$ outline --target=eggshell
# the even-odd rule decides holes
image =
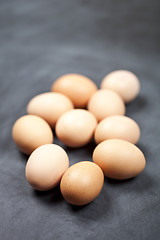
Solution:
[[[83,161],[75,164],[70,167],[64,174],[61,180],[60,186],[61,192],[65,200],[70,203],[74,205],[84,205],[89,203],[95,199],[98,196],[101,191],[102,187],[103,187],[104,177],[103,173],[99,166],[91,162],[87,161]]]
[[[134,99],[135,99],[138,94],[140,90],[140,84],[139,80],[136,75],[129,71],[125,70],[116,70],[118,71],[114,71],[105,76],[102,81],[101,86],[102,89],[110,89],[116,91],[122,98],[125,102],[126,104]]]
[[[98,121],[100,121],[105,118],[114,115],[124,115],[125,113],[125,107],[124,103],[122,99],[118,94],[113,91],[109,90],[98,90],[97,92],[93,94],[89,101],[88,106],[88,110],[94,114]]]
[[[131,143],[123,140],[117,139],[112,139],[101,142],[97,147],[96,147],[93,153],[93,160],[96,164],[100,166],[104,173],[107,177],[120,180],[127,179],[134,177],[141,173],[144,168],[146,163],[145,158],[142,152],[138,147]]]
[[[138,141],[140,137],[140,129],[137,123],[132,119],[128,117],[124,116],[111,116],[109,117],[104,119],[97,125],[94,136],[95,138],[96,143],[98,144],[103,141],[110,139],[117,138],[115,139],[120,139],[128,141],[134,144],[136,144]]]
[[[28,182],[34,189],[42,191],[48,190],[58,185],[62,176],[69,166],[69,161],[68,157],[66,153],[60,146],[53,144],[47,144],[42,146],[41,146],[34,151],[29,158],[27,162],[26,167],[25,174],[26,172],[26,178]]]
[[[78,74],[67,74],[60,77],[53,83],[52,87],[52,91],[55,92],[63,93],[64,94],[71,99],[73,103],[76,108],[83,108],[87,105],[88,101],[92,95],[92,94],[96,92],[97,88],[97,87],[94,82],[90,79],[82,75]]]
[[[37,116],[29,115],[25,115],[21,117],[15,122],[15,123],[12,130],[12,135],[13,139],[20,150],[26,154],[31,154],[35,149],[44,144],[51,143],[53,142],[53,134],[51,129],[47,122],[41,118]]]
[[[36,115],[43,118],[43,119],[47,121],[49,125],[53,128],[55,127],[56,122],[61,115],[67,111],[68,111],[74,108],[73,105],[73,104],[69,98],[62,94],[58,93],[46,92],[48,93],[43,93],[39,95],[38,95],[31,99],[27,107],[27,111],[29,114]]]
[[[96,127],[97,123],[97,121],[93,114],[86,110],[80,109],[75,109],[65,113],[61,116],[57,122],[55,129],[57,137],[66,145],[70,147],[80,147],[87,144],[92,138],[94,134],[94,131]]]

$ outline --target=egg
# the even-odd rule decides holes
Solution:
[[[110,89],[115,91],[121,96],[125,103],[131,102],[134,98],[135,99],[138,94],[140,90],[140,84],[139,80],[136,75],[129,71],[125,70],[116,70],[118,71],[114,71],[105,76],[102,81],[101,86],[102,89]]]
[[[42,191],[50,190],[51,189],[58,185],[64,172],[68,169],[69,165],[69,159],[65,151],[59,146],[55,144],[47,144],[42,146],[41,146],[34,151],[30,156],[27,162],[25,172],[27,181],[34,189]]]
[[[73,105],[73,104],[69,98],[62,94],[58,93],[46,92],[48,93],[43,93],[38,95],[31,99],[27,107],[27,111],[29,114],[36,115],[43,118],[45,120],[46,120],[51,127],[52,128],[54,128],[57,120],[62,114],[74,108]]]
[[[80,147],[85,145],[93,138],[94,132],[95,129],[97,125],[97,121],[93,114],[86,110],[82,109],[74,109],[63,114],[57,121],[55,129],[57,137],[67,146],[72,147]]]
[[[87,161],[82,161],[71,166],[64,174],[61,180],[60,187],[61,192],[65,200],[70,203],[74,205],[84,205],[89,203],[95,199],[100,193],[103,186],[104,180],[104,176],[102,171],[99,166],[94,163]]]
[[[146,163],[145,158],[142,152],[138,147],[131,143],[123,140],[117,139],[111,139],[102,142],[96,147],[93,153],[93,160],[96,164],[100,166],[106,176],[113,179],[122,180],[131,178],[136,176],[140,173],[142,172],[145,167]]]
[[[88,110],[92,113],[94,114],[98,121],[100,121],[105,118],[114,115],[124,115],[125,113],[125,105],[122,99],[118,94],[113,91],[109,90],[98,90],[97,92],[93,94],[88,103]]]
[[[79,74],[75,74],[71,73],[73,74],[66,74],[60,77],[53,83],[52,87],[52,91],[54,92],[58,92],[64,94],[71,99],[73,103],[76,108],[83,108],[87,106],[88,101],[92,95],[92,94],[96,92],[97,88],[96,84],[90,79],[85,76]]]
[[[128,141],[134,144],[136,144],[138,141],[140,137],[140,129],[137,123],[132,119],[128,117],[124,116],[118,116],[111,116],[102,120],[97,126],[95,132],[94,137],[97,144],[105,140],[116,138],[116,139],[120,139]]]
[[[35,149],[44,144],[48,144],[53,142],[53,134],[51,129],[47,122],[41,118],[37,116],[29,115],[25,115],[21,117],[14,123],[12,130],[12,135],[13,139],[18,147],[23,153],[30,155]]]

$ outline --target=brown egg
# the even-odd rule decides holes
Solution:
[[[57,122],[55,129],[57,137],[66,145],[70,147],[80,147],[87,144],[92,138],[94,134],[94,131],[96,127],[97,123],[97,121],[93,114],[86,110],[80,109],[75,109],[65,113],[61,116]]]
[[[114,71],[105,76],[103,80],[102,79],[101,88],[104,89],[110,89],[115,91],[121,96],[125,103],[127,103],[135,99],[138,94],[140,90],[140,84],[139,80],[136,75],[129,71],[125,70],[116,70],[118,71]]]
[[[140,137],[140,129],[137,123],[132,119],[128,117],[124,116],[111,116],[109,117],[104,119],[97,125],[94,136],[97,144],[105,140],[116,138],[116,139],[120,139],[128,141],[134,144],[136,144],[138,141]]]
[[[60,146],[53,144],[48,144],[41,146],[34,151],[29,158],[27,162],[26,167],[25,174],[26,172],[26,178],[28,182],[34,189],[42,191],[48,190],[58,185],[60,181],[62,176],[69,166],[69,161],[68,157],[66,153]]]
[[[53,134],[51,129],[47,122],[41,118],[37,116],[29,115],[25,115],[21,117],[15,122],[15,123],[12,130],[12,135],[13,139],[20,150],[26,154],[31,154],[35,149],[44,144],[52,143],[53,141]]]
[[[27,107],[27,111],[29,114],[36,115],[43,118],[43,119],[47,121],[49,125],[53,128],[55,127],[56,122],[61,115],[66,112],[74,108],[73,105],[73,104],[69,98],[62,94],[58,93],[46,92],[48,93],[43,93],[34,97],[29,103]]]
[[[88,106],[88,110],[94,114],[98,121],[100,121],[105,118],[114,115],[124,115],[125,113],[125,106],[123,101],[119,95],[113,91],[109,90],[98,90],[97,92],[93,94],[89,101]]]
[[[95,149],[93,153],[93,160],[96,164],[100,166],[104,173],[107,177],[120,180],[127,179],[137,176],[140,172],[142,172],[144,168],[146,163],[145,158],[142,152],[138,147],[131,143],[123,140],[117,139],[111,139],[103,142],[98,145]]]
[[[88,101],[92,95],[92,94],[96,92],[97,88],[97,87],[93,81],[86,77],[82,75],[78,74],[67,74],[60,77],[53,83],[52,87],[52,91],[61,93],[65,95],[71,99],[73,103],[76,108],[83,108],[87,106]]]
[[[104,177],[103,173],[99,166],[91,162],[87,161],[83,161],[75,164],[70,167],[64,174],[61,180],[60,186],[61,192],[65,200],[70,203],[74,205],[84,205],[89,203],[95,199],[98,196],[101,191],[102,187],[103,187]]]

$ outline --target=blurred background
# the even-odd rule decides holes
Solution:
[[[152,2],[148,0],[135,1],[119,0],[121,1],[111,0],[102,1],[76,0],[61,1],[51,0],[30,0],[26,1],[16,0],[0,0],[0,29],[1,33],[0,44],[0,66],[1,81],[5,82],[5,76],[6,76],[8,84],[15,81],[22,86],[22,90],[26,83],[23,79],[33,80],[35,85],[43,81],[43,87],[55,80],[57,76],[67,72],[78,72],[88,75],[99,84],[103,76],[110,71],[114,69],[125,68],[132,70],[143,78],[147,68],[150,75],[153,70],[156,78],[157,74],[157,65],[159,65],[160,41],[160,34],[159,27],[160,17],[159,12],[160,8],[160,4],[158,0]],[[39,86],[36,86],[35,90],[39,91]],[[150,79],[152,82],[153,75]],[[4,75],[4,71],[8,73]],[[48,89],[47,86],[44,90]]]
[[[32,239],[73,239],[142,239],[158,239],[160,232],[159,228],[160,222],[159,214],[160,210],[160,196],[159,191],[160,183],[159,170],[160,164],[159,160],[160,112],[158,104],[160,100],[160,25],[160,1],[140,0],[104,0],[99,1],[93,0],[69,0],[65,1],[53,0],[0,0],[0,99],[1,103],[0,112],[0,186],[1,190],[0,209],[0,239],[7,240],[21,239],[25,240]],[[37,94],[50,90],[52,84],[60,75],[71,72],[83,74],[91,78],[99,86],[102,79],[109,72],[117,69],[126,69],[132,71],[139,77],[141,84],[141,92],[139,97],[127,107],[127,115],[135,119],[141,127],[142,134],[139,146],[145,153],[147,160],[147,168],[141,178],[121,184],[107,183],[100,197],[90,205],[82,209],[72,208],[59,199],[58,194],[53,202],[53,193],[39,194],[33,193],[26,183],[24,175],[25,157],[19,153],[11,138],[11,132],[12,126],[16,119],[26,113],[26,106],[29,100]],[[69,153],[72,162],[89,159],[92,151],[84,150],[75,150]]]

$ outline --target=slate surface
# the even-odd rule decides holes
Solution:
[[[76,240],[83,239],[138,240],[159,239],[160,231],[160,161],[159,157],[160,129],[160,94],[160,40],[159,25],[160,19],[159,15],[160,1],[138,0],[131,1],[123,0],[118,1],[114,0],[101,1],[77,0],[60,1],[44,0],[0,0],[0,136],[0,240],[29,240],[72,239]],[[103,75],[111,71],[120,68],[131,70],[137,74],[141,82],[141,92],[139,97],[127,107],[127,115],[135,119],[141,127],[141,138],[138,146],[144,151],[147,161],[147,165],[145,171],[134,179],[120,183],[106,179],[103,189],[99,197],[92,203],[84,207],[73,207],[65,202],[61,196],[58,188],[50,192],[42,193],[32,190],[25,180],[24,171],[27,158],[19,152],[11,138],[11,129],[14,122],[17,118],[24,114],[27,103],[33,96],[42,92],[49,91],[54,80],[63,73],[76,72],[86,75],[95,81],[99,87]],[[72,150],[65,148],[69,155],[71,164],[84,160],[91,160],[94,143],[84,148]],[[61,144],[56,138],[55,143]]]

